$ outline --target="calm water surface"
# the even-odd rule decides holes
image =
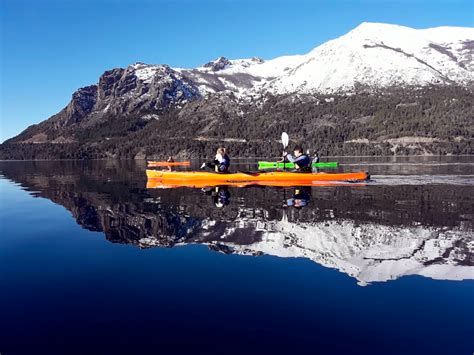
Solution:
[[[146,189],[145,162],[123,161],[0,162],[0,354],[236,354],[473,354],[474,343],[474,157],[413,157],[409,158],[337,158],[342,164],[339,171],[367,170],[374,180],[362,185],[280,188]],[[256,169],[251,161],[234,162],[233,169]]]

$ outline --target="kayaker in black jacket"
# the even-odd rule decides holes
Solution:
[[[214,160],[212,163],[208,162],[209,163],[203,163],[199,169],[203,169],[207,167],[220,173],[227,173],[230,165],[230,159],[228,155],[227,156],[226,148],[222,147],[219,147],[216,152],[216,155]]]
[[[302,147],[298,145],[294,149],[294,155],[289,154],[285,152],[283,156],[284,161],[288,161],[294,163],[296,168],[295,170],[297,171],[304,172],[311,172],[311,168],[312,162],[311,158],[306,154],[303,153],[304,151]]]

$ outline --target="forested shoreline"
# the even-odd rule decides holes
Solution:
[[[58,125],[58,118],[54,116],[50,119],[30,128],[18,136],[0,145],[0,159],[86,159],[109,158],[134,159],[160,159],[171,155],[181,158],[197,158],[212,155],[217,145],[224,144],[234,157],[272,157],[281,154],[281,147],[278,141],[282,131],[288,132],[292,144],[301,144],[312,152],[317,151],[326,156],[335,155],[368,156],[393,155],[420,155],[473,154],[474,130],[474,95],[470,90],[455,86],[449,87],[430,87],[414,90],[395,89],[390,91],[349,95],[303,95],[265,96],[252,101],[243,101],[231,96],[221,95],[189,102],[182,107],[161,112],[158,119],[143,119],[157,113],[149,111],[123,116],[110,116],[94,120],[85,120],[65,126]],[[34,137],[42,137],[42,142],[33,142]]]

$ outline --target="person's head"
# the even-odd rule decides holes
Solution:
[[[297,157],[303,154],[303,149],[300,145],[296,145],[294,148],[294,153],[296,157]]]
[[[225,149],[224,147],[221,147],[217,148],[216,154],[219,154],[223,156],[225,153]]]

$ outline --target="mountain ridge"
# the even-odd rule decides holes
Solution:
[[[399,93],[409,91],[415,99],[423,91],[429,95],[434,91],[444,90],[448,92],[460,91],[462,96],[471,96],[474,85],[474,28],[442,27],[421,30],[395,25],[371,23],[363,23],[347,34],[322,44],[304,55],[284,56],[266,60],[257,57],[231,60],[221,57],[195,68],[173,68],[165,64],[146,64],[137,62],[125,68],[116,68],[104,72],[96,84],[81,88],[74,93],[71,101],[62,111],[37,125],[31,126],[17,136],[7,140],[0,150],[0,158],[16,158],[11,144],[78,144],[93,149],[107,140],[129,137],[134,132],[149,129],[154,121],[172,120],[177,122],[178,127],[172,127],[167,123],[162,123],[161,132],[166,127],[172,138],[177,136],[180,125],[196,124],[196,136],[190,133],[178,136],[188,138],[205,137],[219,139],[229,138],[217,126],[225,121],[232,125],[253,124],[252,120],[265,115],[268,119],[260,124],[267,126],[277,125],[283,129],[290,123],[280,124],[274,121],[278,115],[274,108],[268,107],[268,102],[286,103],[283,109],[292,117],[299,101],[305,105],[309,117],[302,119],[320,122],[328,120],[320,115],[336,115],[337,108],[323,114],[318,106],[323,102],[328,104],[337,99],[343,101],[352,96],[357,97],[355,105],[367,105],[365,95],[382,96],[393,95],[393,105],[409,105]],[[469,142],[469,147],[447,149],[447,153],[471,153],[470,143],[474,134],[470,120],[473,116],[472,107],[457,109],[456,115],[460,115],[461,134],[453,135]],[[341,144],[348,141],[375,141],[367,135],[355,137],[341,132],[315,132],[316,126],[304,131],[324,139],[335,139]],[[357,120],[372,116],[374,111],[387,110],[381,98],[361,116],[358,108],[339,119],[350,119],[355,126]],[[386,139],[410,136],[417,137],[422,133],[401,128]],[[426,132],[426,138],[438,138],[455,129],[451,127]],[[103,148],[97,148],[96,157],[112,156],[123,157],[123,153],[105,153]],[[412,114],[413,118],[422,120],[432,107]],[[261,139],[266,139],[269,130],[265,127],[259,129]],[[380,122],[376,139],[386,137]],[[418,154],[425,151],[418,146],[407,153]],[[433,107],[448,105],[446,96],[443,102],[433,103]],[[373,154],[387,153],[386,149],[376,148]],[[438,116],[452,116],[451,108]],[[338,130],[335,122],[325,126]],[[396,153],[396,148],[392,145],[387,152]],[[143,155],[135,148],[133,157]],[[249,141],[254,138],[241,136],[237,138]],[[294,117],[292,125],[302,124]],[[189,154],[197,153],[196,148],[190,148]],[[448,120],[437,125],[450,126]],[[417,126],[416,122],[410,121],[409,126]],[[99,138],[94,129],[103,133]],[[150,135],[161,136],[154,131]],[[436,149],[428,149],[430,155]],[[315,126],[311,121],[306,126]],[[459,100],[455,94],[451,99]]]

